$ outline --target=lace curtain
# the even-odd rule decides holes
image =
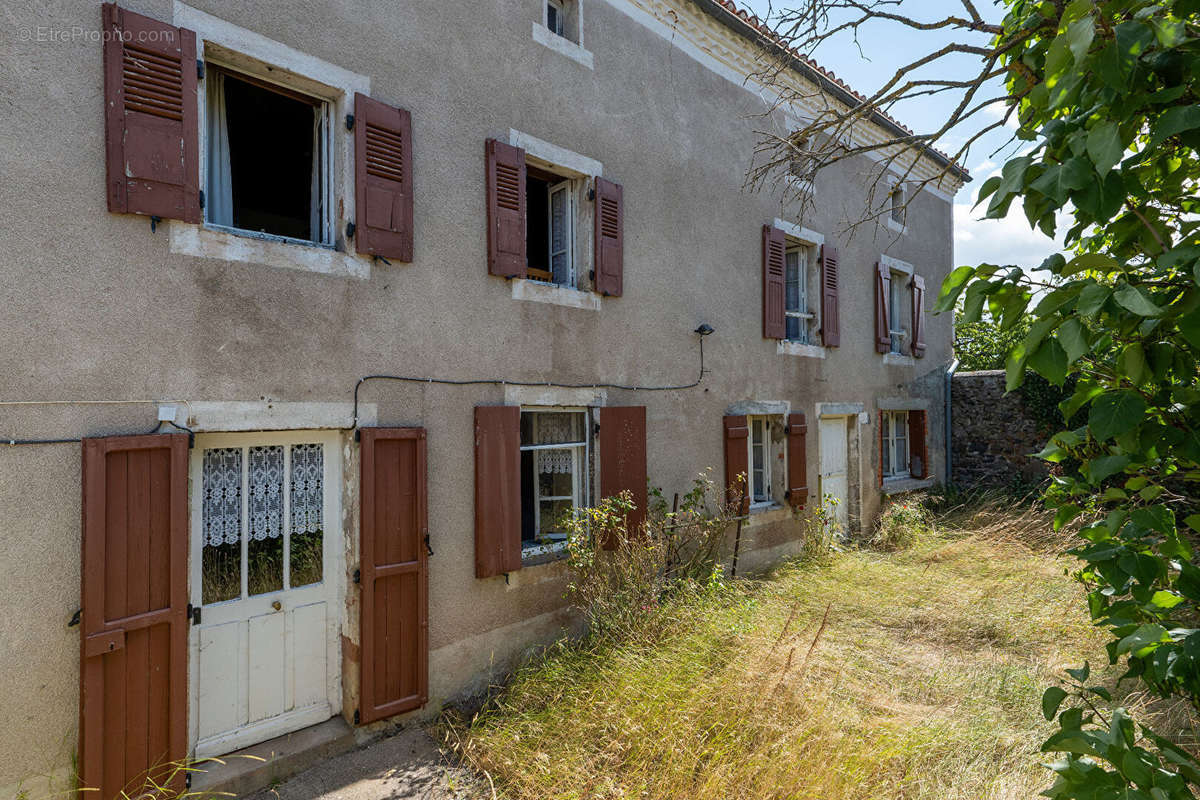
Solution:
[[[284,455],[283,446],[261,446],[249,448],[248,533],[251,538],[260,541],[281,536],[283,531],[283,501]]]
[[[242,452],[240,448],[207,449],[204,454],[202,472],[202,522],[204,545],[215,547],[225,544],[235,544],[240,541],[241,519]]]
[[[205,450],[202,471],[202,524],[204,545],[212,547],[240,542],[242,523],[242,467],[243,451],[240,447]],[[257,446],[248,448],[248,484],[247,488],[248,536],[260,541],[283,535],[285,476],[283,446]],[[323,447],[319,444],[301,444],[291,446],[290,489],[291,509],[290,513],[291,531],[296,534],[317,532],[323,528]]]
[[[291,534],[315,533],[323,528],[323,450],[320,444],[293,445],[291,452]]]
[[[573,450],[538,450],[537,454],[539,474],[548,474],[559,473],[564,474],[573,472]]]

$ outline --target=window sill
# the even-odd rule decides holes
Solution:
[[[821,346],[785,340],[780,340],[777,344],[777,354],[811,358],[824,359],[826,358],[825,348]]]
[[[908,228],[905,224],[898,222],[890,217],[887,217],[887,227],[892,231],[906,236],[908,232]]]
[[[916,366],[916,360],[911,356],[898,353],[888,353],[883,355],[883,364],[891,366]]]
[[[568,543],[563,541],[537,545],[523,546],[521,555],[522,567],[535,566],[565,559],[568,555],[567,551]]]
[[[176,254],[300,270],[341,277],[365,279],[370,277],[370,260],[358,258],[327,246],[285,240],[275,237],[267,238],[248,232],[242,233],[172,220],[168,225],[169,251]]]
[[[903,478],[892,478],[884,480],[881,490],[884,495],[889,496],[929,488],[935,484],[935,478],[931,477],[920,479],[908,477]]]
[[[584,310],[595,311],[600,310],[600,297],[594,293],[559,285],[549,284],[534,280],[515,278],[510,281],[512,288],[512,299],[545,303]]]
[[[750,528],[788,520],[792,518],[792,507],[781,503],[773,502],[772,503],[752,506],[745,521],[745,527]]]
[[[548,29],[545,25],[534,22],[532,26],[532,37],[534,41],[576,62],[589,69],[594,69],[594,62],[593,55],[590,51],[562,36],[557,35]]]

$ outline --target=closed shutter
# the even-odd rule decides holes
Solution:
[[[195,32],[168,25],[107,3],[103,8],[107,204],[110,212],[140,214],[200,223],[196,41]]]
[[[917,358],[922,358],[925,354],[924,327],[925,314],[924,309],[925,283],[922,276],[913,275],[911,288],[912,294],[912,337],[911,354]]]
[[[763,338],[782,339],[786,338],[785,308],[785,282],[786,238],[783,231],[768,225],[763,225],[762,242],[763,296]]]
[[[608,296],[621,296],[623,292],[623,187],[598,176],[595,180],[595,291]]]
[[[626,529],[631,536],[639,532],[646,519],[647,501],[646,409],[642,406],[602,407],[600,411],[599,447],[600,451],[600,498],[612,497],[628,489],[636,508],[627,516]],[[615,546],[615,542],[608,542],[606,546]]]
[[[520,408],[516,406],[476,406],[475,411],[475,549],[477,578],[485,578],[521,569],[521,533]]]
[[[98,790],[97,800],[141,796],[151,783],[166,782],[172,763],[187,757],[188,557],[188,436],[175,434],[87,439],[83,440],[82,586],[79,775],[82,788]],[[175,793],[183,794],[182,772],[171,781]]]
[[[875,280],[875,329],[876,349],[878,353],[888,353],[891,349],[891,342],[889,312],[889,300],[891,279],[889,267],[877,262]]]
[[[421,707],[428,699],[427,561],[425,543],[427,532],[426,431],[419,428],[362,428],[361,433],[361,492],[360,569],[361,599],[360,722],[367,723]]]
[[[822,342],[825,347],[840,347],[839,288],[839,256],[837,248],[830,245],[823,245],[821,251],[821,328]]]
[[[747,417],[743,415],[726,415],[724,419],[724,443],[726,500],[732,505],[737,505],[740,499],[739,514],[745,514],[749,512],[748,479],[748,443],[749,431]]]
[[[911,476],[915,478],[926,478],[929,474],[929,467],[927,457],[927,411],[909,411],[908,416],[908,428],[910,462],[909,466]]]
[[[805,415],[801,413],[792,413],[788,415],[787,436],[787,453],[788,465],[787,469],[788,487],[786,496],[791,506],[801,509],[805,506],[808,494],[807,480],[806,441],[807,428]]]
[[[507,278],[525,278],[527,265],[526,242],[526,183],[525,150],[489,138],[486,143],[486,179],[488,234],[488,266],[489,274]]]
[[[357,231],[356,235],[356,252],[409,262],[413,259],[413,179],[411,129],[411,114],[406,110],[393,107],[356,92],[355,99],[355,163]]]

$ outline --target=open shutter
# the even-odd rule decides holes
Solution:
[[[97,790],[97,800],[141,796],[153,783],[162,784],[172,771],[171,764],[187,757],[188,557],[188,436],[175,434],[83,439],[82,588],[79,771],[81,787]],[[171,780],[175,793],[183,794],[183,773]]]
[[[608,296],[621,296],[623,292],[623,191],[622,186],[598,176],[595,180],[595,218],[594,222],[595,240],[595,291]]]
[[[770,225],[764,225],[762,240],[763,296],[763,338],[782,339],[786,338],[785,308],[785,268],[786,238],[783,231]]]
[[[839,256],[837,248],[830,245],[823,245],[821,249],[821,330],[822,342],[825,347],[840,347],[839,292]]]
[[[196,40],[194,31],[178,28],[109,4],[103,4],[106,161],[108,210],[117,213],[134,213],[198,223],[202,220],[199,197]]]
[[[647,502],[646,410],[644,406],[602,407],[599,415],[600,493],[602,498],[614,496],[625,490],[630,490],[636,509],[627,516],[626,529],[631,536],[639,532],[646,518]]]
[[[362,428],[361,433],[361,518],[360,567],[361,599],[360,722],[367,723],[421,707],[428,699],[427,562],[425,540],[427,534],[426,431],[419,428]]]
[[[356,215],[358,224],[356,234],[356,252],[409,262],[413,259],[413,209],[411,115],[407,110],[393,107],[356,92],[354,136],[355,144]]]
[[[925,283],[923,277],[914,274],[911,285],[912,299],[912,336],[911,355],[919,359],[925,355],[924,326],[925,315],[924,310]]]
[[[786,495],[790,505],[796,508],[804,508],[808,494],[807,480],[806,443],[807,428],[805,415],[801,413],[792,413],[788,415],[787,433],[787,471],[788,487]]]
[[[878,353],[887,353],[891,351],[891,342],[889,312],[889,300],[891,277],[889,268],[881,263],[877,263],[875,279],[875,329],[876,349]]]
[[[475,545],[477,578],[485,578],[521,569],[520,407],[516,406],[476,406],[475,411]]]
[[[735,504],[741,501],[739,514],[745,514],[749,512],[748,481],[749,458],[748,453],[748,443],[749,431],[747,417],[743,415],[726,415],[724,419],[724,445],[726,498],[728,503]]]
[[[910,462],[909,467],[911,476],[915,478],[926,478],[929,474],[929,467],[927,457],[927,420],[927,411],[908,411],[908,431]]]
[[[526,174],[524,150],[494,139],[488,139],[485,146],[488,232],[488,266],[489,274],[507,278],[525,278],[527,265],[526,242]]]

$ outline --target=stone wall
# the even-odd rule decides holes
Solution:
[[[1038,481],[1047,474],[1045,462],[1029,457],[1043,448],[1047,434],[1040,427],[1026,407],[1020,393],[1005,394],[1005,374],[1004,369],[956,373],[952,379],[952,480],[957,485],[965,487],[997,487]]]

